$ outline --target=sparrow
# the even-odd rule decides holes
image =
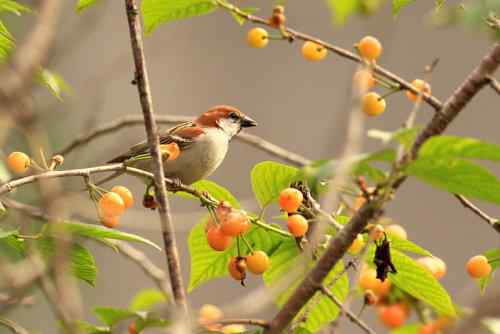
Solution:
[[[160,144],[168,144],[174,142],[179,146],[180,154],[175,160],[164,159],[164,169],[165,177],[180,181],[184,184],[189,185],[210,175],[220,166],[226,156],[231,139],[244,128],[256,126],[258,123],[233,106],[219,105],[211,108],[193,121],[182,123],[159,134]],[[126,162],[136,156],[149,153],[148,143],[144,141],[133,146],[125,153],[107,162],[110,163]],[[130,166],[151,172],[152,164],[151,159],[134,161]]]

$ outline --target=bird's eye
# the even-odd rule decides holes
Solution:
[[[239,115],[238,117],[237,113],[233,112],[229,114],[229,118],[234,119],[232,120],[236,120],[239,119]]]

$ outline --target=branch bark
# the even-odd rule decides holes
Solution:
[[[263,333],[268,334],[277,334],[287,327],[301,309],[321,286],[324,279],[339,260],[343,257],[349,246],[356,237],[366,226],[370,220],[378,215],[387,199],[387,190],[362,206],[343,229],[333,238],[323,255],[281,309],[271,321],[269,329]],[[500,44],[496,43],[473,71],[457,89],[447,101],[440,112],[436,113],[434,117],[418,137],[412,149],[412,157],[415,157],[420,147],[432,136],[441,134],[466,105],[489,81],[487,77],[492,74],[500,64]],[[405,177],[398,177],[390,184],[393,191],[405,181]]]
[[[156,196],[159,204],[159,213],[171,284],[175,301],[180,309],[187,315],[187,303],[182,276],[178,251],[176,244],[174,228],[171,217],[169,204],[161,155],[159,147],[159,139],[158,130],[154,114],[152,98],[147,71],[142,38],[142,29],[139,16],[139,12],[136,0],[125,0],[126,13],[129,27],[132,51],[135,65],[135,79],[139,94],[148,142],[152,158]]]

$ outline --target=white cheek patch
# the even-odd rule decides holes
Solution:
[[[227,119],[222,119],[218,121],[218,123],[219,127],[229,136],[231,137],[235,135],[239,132],[240,128],[239,124],[231,120]]]

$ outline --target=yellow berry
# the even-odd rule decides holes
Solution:
[[[270,260],[266,253],[262,251],[256,251],[246,257],[246,262],[248,270],[254,274],[255,274],[259,275],[263,273],[269,268],[270,264]]]
[[[376,82],[374,77],[371,71],[367,69],[362,69],[360,70],[359,70],[354,74],[353,79],[354,86],[360,90],[365,91],[370,89],[374,86]]]
[[[365,243],[362,234],[358,234],[357,236],[352,243],[349,248],[348,251],[350,254],[355,255],[364,247]]]
[[[446,274],[446,270],[447,270],[445,262],[438,258],[434,257],[423,257],[416,260],[418,264],[419,264],[426,270],[433,275],[436,279],[440,279]]]
[[[221,332],[224,334],[235,334],[244,333],[246,332],[246,328],[244,325],[238,324],[230,324],[232,325],[227,325],[223,327],[222,326]]]
[[[385,231],[390,235],[392,235],[397,237],[400,239],[406,240],[407,238],[407,233],[405,229],[400,225],[396,224],[393,224],[385,226]]]
[[[132,194],[130,190],[127,188],[123,186],[114,186],[111,190],[111,192],[117,193],[122,199],[124,203],[126,209],[132,207],[134,202],[134,199]]]
[[[307,41],[303,44],[302,49],[302,53],[305,58],[310,61],[319,61],[324,59],[327,55],[327,49],[323,46],[314,42],[310,41]]]
[[[416,80],[412,81],[412,85],[419,91],[424,94],[431,94],[431,85],[426,82],[420,79],[414,79]],[[417,101],[418,97],[417,95],[410,91],[406,91],[406,94],[409,100],[413,101],[413,102]]]
[[[386,103],[384,99],[380,98],[380,95],[374,92],[370,92],[370,93],[365,94],[362,99],[362,109],[365,114],[369,116],[376,116],[381,114],[385,111],[386,105]]]
[[[253,28],[252,29],[248,31],[247,37],[247,41],[249,45],[255,48],[262,48],[266,47],[269,42],[268,34],[266,30],[262,28]]]
[[[120,195],[114,192],[108,192],[101,197],[99,201],[99,208],[102,216],[107,217],[118,216],[124,212],[125,208],[125,204],[123,200]]]
[[[101,216],[100,219],[101,224],[109,228],[113,228],[118,225],[119,221],[119,217],[117,216]]]
[[[12,171],[19,174],[26,172],[30,165],[31,161],[29,157],[29,156],[22,152],[11,152],[7,158],[7,164]]]
[[[367,60],[371,61],[375,60],[379,58],[382,52],[382,46],[380,42],[374,37],[370,36],[366,36],[360,40],[357,46],[359,52],[361,56]]]
[[[295,237],[301,237],[305,235],[307,231],[309,226],[307,220],[301,215],[299,214],[289,215],[287,222],[287,226],[290,233]]]

